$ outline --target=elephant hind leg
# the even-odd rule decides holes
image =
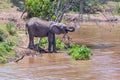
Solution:
[[[28,47],[29,49],[33,49],[36,48],[32,45],[29,45]]]

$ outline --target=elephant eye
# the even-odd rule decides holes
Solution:
[[[65,26],[62,27],[65,28]]]
[[[66,26],[63,26],[63,29],[66,29]]]

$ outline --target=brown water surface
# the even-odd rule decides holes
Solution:
[[[71,59],[71,57],[64,53],[60,53],[56,54],[57,53],[49,54],[44,54],[37,56],[31,57],[33,56],[26,57],[18,63],[10,62],[12,63],[5,64],[1,64],[0,67],[0,80],[120,80],[120,28],[119,26],[115,26],[111,27],[105,25],[100,27],[97,27],[94,25],[88,27],[84,26],[76,31],[75,33],[71,33],[70,36],[72,37],[72,41],[73,41],[81,45],[81,44],[85,44],[92,48],[93,52],[93,57],[92,55],[91,60],[83,61],[75,61]]]

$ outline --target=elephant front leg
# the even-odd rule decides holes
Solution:
[[[34,43],[34,37],[33,36],[29,36],[29,44],[28,48],[30,49],[34,49],[35,48]]]
[[[56,45],[55,34],[53,36],[53,52],[56,53],[57,52],[56,49]]]
[[[48,35],[48,52],[51,53],[52,52],[51,48],[53,45],[53,35],[54,34],[50,33]]]
[[[48,47],[48,52],[51,53],[52,51],[51,50],[52,44],[49,40]]]

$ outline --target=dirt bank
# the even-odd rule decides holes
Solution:
[[[26,28],[25,27],[25,22],[21,17],[22,12],[18,11],[17,7],[12,7],[6,10],[1,10],[0,15],[0,23],[5,23],[11,21],[16,23],[17,28],[22,29]]]

